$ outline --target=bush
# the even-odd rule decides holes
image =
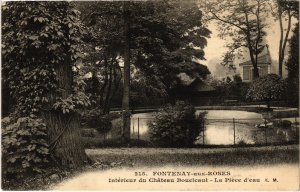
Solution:
[[[112,121],[112,125],[111,134],[113,138],[121,138],[122,135],[120,134],[122,134],[123,122],[122,118],[118,118],[113,120]]]
[[[156,113],[154,116],[154,120],[149,123],[150,138],[152,142],[156,145],[166,147],[189,147],[193,145],[200,132],[201,131],[205,113],[201,113],[198,115],[195,114],[195,109],[194,107],[183,102],[177,102],[174,107],[170,105]]]
[[[274,119],[273,124],[275,127],[286,128],[290,128],[292,124],[292,122],[288,120],[275,120]]]
[[[16,179],[30,174],[34,174],[43,172],[43,169],[48,165],[50,158],[48,145],[46,141],[47,137],[46,130],[46,126],[41,119],[28,117],[19,118],[15,123],[11,118],[7,117],[2,120],[2,161],[3,169],[2,169],[4,178],[8,179],[12,177]]]
[[[83,128],[85,129],[81,129],[80,132],[81,136],[84,137],[96,137],[98,135],[98,131],[92,128]]]
[[[111,129],[112,124],[111,123],[111,118],[110,114],[102,114],[104,113],[100,110],[94,109],[93,110],[85,111],[82,115],[82,121],[85,126],[85,127],[94,128],[99,132],[105,132]]]
[[[246,146],[247,144],[244,140],[240,140],[237,144],[239,146]]]

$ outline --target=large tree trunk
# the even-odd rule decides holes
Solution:
[[[80,125],[79,116],[76,112],[64,113],[60,110],[51,109],[43,112],[43,114],[47,127],[50,144],[50,150],[51,154],[55,159],[58,164],[64,167],[80,167],[87,163],[88,159],[83,147],[81,143],[80,130]],[[57,97],[61,97],[62,99],[66,99],[73,91],[72,87],[73,83],[73,76],[71,63],[71,59],[67,58],[64,63],[59,64],[55,68],[56,76],[58,83],[59,88],[59,92],[49,94],[49,99],[51,103],[55,102]]]
[[[124,2],[123,6],[124,26],[123,25],[124,33],[124,76],[124,86],[123,90],[122,109],[123,123],[122,138],[124,142],[129,143],[130,141],[130,116],[129,105],[130,85],[130,56],[129,35],[129,28],[130,22],[129,20],[130,18],[127,6],[128,6],[129,2]]]
[[[50,154],[54,157],[56,162],[61,166],[68,168],[74,168],[80,167],[87,163],[88,159],[83,148],[80,138],[79,121],[78,115],[74,113],[64,114],[60,111],[56,111],[52,110],[54,111],[49,111],[44,113],[44,117],[47,125],[48,131],[48,135],[50,142]]]

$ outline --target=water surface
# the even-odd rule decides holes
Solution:
[[[296,129],[276,128],[265,128],[264,126],[266,122],[263,118],[261,114],[253,112],[242,111],[234,110],[197,110],[196,114],[203,112],[207,113],[205,117],[205,126],[204,133],[202,130],[196,141],[197,144],[214,145],[221,145],[244,144],[259,144],[274,143],[292,141],[295,137]],[[131,134],[132,138],[146,140],[150,140],[149,135],[149,130],[148,123],[153,119],[154,111],[149,113],[140,113],[132,115],[131,120]]]

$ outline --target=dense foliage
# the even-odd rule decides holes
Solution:
[[[158,112],[154,115],[154,120],[149,123],[151,141],[156,145],[166,147],[188,147],[193,145],[201,130],[203,125],[204,117],[205,113],[201,113],[198,115],[195,114],[195,108],[192,106],[183,102],[178,102],[173,106],[169,105]]]
[[[34,173],[39,173],[43,172],[43,168],[47,167],[49,165],[50,159],[49,147],[47,141],[46,126],[42,119],[39,119],[35,117],[28,117],[20,118],[16,121],[8,117],[2,119],[2,166],[6,168],[2,171],[4,178],[11,178],[18,179],[26,175]]]
[[[82,150],[76,136],[79,123],[77,123],[77,110],[82,107],[90,104],[89,98],[84,92],[83,82],[80,76],[76,76],[76,62],[83,57],[78,46],[81,41],[81,36],[83,29],[79,20],[79,12],[71,7],[68,2],[31,2],[27,1],[23,2],[5,2],[2,7],[2,69],[3,79],[9,93],[14,102],[10,107],[15,121],[10,122],[4,130],[5,137],[3,145],[6,147],[2,152],[3,156],[8,158],[8,163],[4,170],[9,170],[11,165],[16,171],[23,172],[30,170],[37,171],[39,167],[46,164],[42,156],[50,153],[57,165],[62,165],[68,167],[74,164],[83,164],[83,160],[86,156]],[[64,145],[64,143],[72,143],[73,145]],[[8,138],[13,139],[8,144]],[[67,157],[67,152],[73,156]],[[47,151],[48,144],[51,150]],[[15,153],[15,157],[10,156]]]
[[[265,101],[268,107],[269,109],[270,107],[270,101],[279,100],[277,99],[282,99],[283,97],[286,93],[286,85],[283,79],[278,76],[279,75],[273,74],[269,74],[267,75],[259,78],[253,81],[253,82],[247,94],[247,98],[256,101]]]
[[[133,93],[130,98],[148,103],[146,100],[150,98],[165,97],[167,92],[178,84],[180,80],[177,75],[182,71],[193,77],[199,76],[204,78],[209,72],[206,66],[199,64],[199,61],[204,59],[204,53],[203,49],[207,43],[206,39],[210,36],[210,31],[201,24],[202,14],[195,3],[184,3],[177,1],[172,1],[140,2],[128,2],[128,10],[130,26],[129,33],[130,39],[131,80]],[[89,66],[85,68],[86,72],[90,72],[92,81],[96,88],[88,90],[94,93],[96,102],[105,112],[109,111],[109,105],[113,105],[114,97],[121,97],[117,89],[124,89],[120,84],[120,78],[123,78],[120,69],[124,56],[124,44],[123,23],[124,19],[123,12],[123,6],[125,5],[118,2],[107,2],[100,1],[96,2],[76,2],[74,3],[83,14],[82,17],[90,32],[86,39],[86,49]],[[144,84],[147,84],[147,90],[141,90],[140,86],[145,88]]]
[[[16,99],[16,112],[22,116],[38,112],[44,108],[50,109],[54,106],[63,110],[64,114],[74,110],[75,106],[87,105],[88,101],[84,94],[78,90],[66,100],[59,97],[53,98],[49,98],[49,92],[64,92],[60,89],[57,71],[54,70],[57,65],[68,65],[65,59],[70,57],[74,64],[78,58],[82,56],[77,46],[80,41],[80,34],[82,31],[77,15],[78,11],[69,8],[68,3],[64,2],[7,2],[2,8],[3,13],[2,38],[2,43],[3,73],[9,86],[11,96]]]
[[[142,74],[150,79],[155,83],[155,80],[162,83],[164,89],[168,92],[172,88],[177,86],[180,81],[178,74],[183,72],[194,78],[197,77],[205,77],[209,72],[206,66],[202,65],[198,62],[205,59],[203,50],[207,43],[207,39],[211,32],[202,25],[202,13],[199,9],[196,3],[185,3],[177,1],[161,1],[153,3],[148,3],[145,7],[145,15],[142,17],[136,17],[133,21],[135,22],[132,28],[133,54],[137,57],[133,61]]]
[[[232,77],[227,76],[226,78],[218,79],[216,79],[212,77],[206,79],[206,82],[213,87],[214,87],[218,94],[219,99],[220,97],[220,101],[228,99],[228,100],[232,99],[242,101],[246,100],[246,95],[249,88],[249,83],[242,82],[242,80],[240,76],[239,75],[235,75]]]
[[[105,132],[110,130],[112,126],[111,121],[114,117],[114,115],[110,114],[104,114],[103,111],[95,109],[90,109],[92,110],[84,110],[86,111],[82,112],[82,116],[81,121],[84,127],[90,128],[94,128],[95,129],[99,132]]]

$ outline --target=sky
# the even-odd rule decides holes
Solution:
[[[211,36],[212,37],[208,39],[208,44],[206,48],[205,49],[204,48],[206,61],[201,61],[201,63],[207,65],[213,76],[217,77],[215,78],[220,78],[225,75],[226,76],[229,74],[225,72],[228,69],[225,67],[219,66],[222,59],[222,56],[226,51],[225,45],[226,41],[218,37],[218,32],[216,24],[210,24],[208,27],[212,32]],[[267,17],[267,22],[271,23],[270,24],[268,28],[266,30],[267,34],[266,38],[266,42],[269,46],[269,50],[270,52],[271,58],[274,62],[272,63],[271,72],[273,73],[277,73],[278,75],[278,50],[280,37],[279,22],[275,22],[272,17],[268,18]],[[245,60],[239,60],[235,61],[235,63],[237,67],[237,73],[239,73],[240,69],[237,64],[248,59],[243,59]],[[286,70],[284,70],[284,71],[284,76],[288,75]],[[223,69],[224,71],[219,71]],[[288,49],[289,45],[287,45]],[[245,55],[246,57],[249,56]]]

